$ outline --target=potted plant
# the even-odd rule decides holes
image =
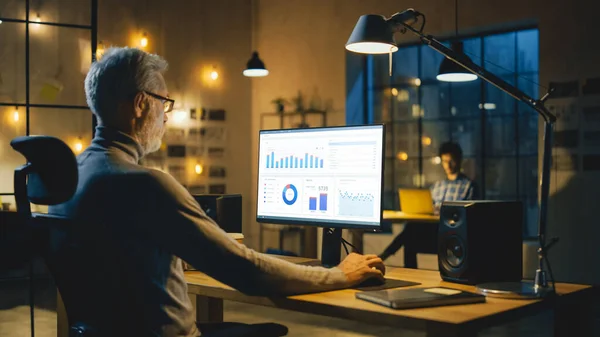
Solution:
[[[285,105],[289,103],[288,102],[286,99],[280,97],[273,100],[272,99],[272,103],[276,105],[276,111],[279,113],[283,113],[285,109]]]

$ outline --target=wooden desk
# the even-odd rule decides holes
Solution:
[[[440,219],[439,215],[422,214],[410,213],[406,213],[401,211],[387,210],[383,210],[383,219],[390,221],[412,221],[437,223]]]
[[[255,297],[245,295],[199,272],[185,272],[190,296],[197,307],[197,322],[223,321],[223,300],[228,300],[334,317],[343,318],[373,324],[381,324],[389,326],[426,331],[428,336],[476,336],[479,331],[488,327],[502,324],[536,314],[545,310],[557,308],[555,319],[556,336],[578,336],[578,328],[584,336],[592,321],[589,308],[595,288],[586,285],[564,284],[556,284],[560,296],[554,300],[511,300],[488,298],[487,303],[406,310],[395,310],[360,300],[354,298],[356,290],[349,289],[322,293],[294,296],[282,298]],[[399,268],[389,268],[386,277],[419,282],[424,286],[444,286],[474,292],[474,286],[462,285],[440,281],[439,272]],[[285,259],[298,262],[305,261],[310,259],[284,257]]]

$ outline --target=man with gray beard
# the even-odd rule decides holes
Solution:
[[[180,258],[212,277],[249,295],[274,296],[333,290],[352,286],[370,278],[382,278],[385,270],[381,259],[374,255],[351,254],[337,267],[330,269],[293,264],[255,251],[233,240],[208,217],[187,190],[168,174],[138,165],[142,157],[160,148],[168,113],[173,107],[163,75],[168,63],[159,57],[134,48],[109,48],[101,59],[93,64],[85,80],[85,91],[88,104],[99,122],[93,142],[78,158],[79,181],[74,197],[67,203],[51,207],[49,212],[71,217],[76,225],[73,236],[81,245],[86,263],[81,272],[82,282],[87,287],[86,301],[90,304],[80,316],[88,318],[90,324],[105,336],[187,336],[214,335],[215,329],[196,325]],[[226,324],[221,327],[220,336],[253,336],[259,325]]]

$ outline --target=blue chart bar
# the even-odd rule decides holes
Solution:
[[[306,168],[308,168],[309,161],[308,160],[308,153],[306,153],[305,156],[305,161],[304,159],[305,167]]]
[[[273,151],[271,154],[271,163],[270,167],[273,168],[274,166],[274,161],[275,155]]]
[[[323,168],[323,159],[321,159],[320,162],[320,168]]]
[[[310,158],[310,168],[313,168],[313,155],[311,155]]]
[[[266,168],[270,168],[270,155],[267,155],[266,160]]]
[[[279,162],[275,163],[275,168],[278,168],[279,166]]]
[[[286,157],[285,160],[285,168],[288,168],[288,159],[290,159]]]
[[[294,168],[298,168],[298,158],[295,158],[295,163]]]
[[[289,161],[290,159],[290,163],[289,167],[292,168],[294,167],[294,157],[291,155],[290,154]]]
[[[280,163],[279,165],[282,169],[284,166],[283,167],[284,163],[283,157],[281,160],[280,158]]]
[[[314,167],[317,168],[319,167],[318,162],[319,164],[319,160],[318,157],[315,157],[314,163]]]
[[[319,210],[324,211],[328,210],[327,209],[327,194],[325,193],[321,193],[320,195],[319,206]]]
[[[303,168],[303,159],[300,159],[300,168]]]
[[[317,198],[315,197],[309,197],[309,210],[316,210],[317,208]]]

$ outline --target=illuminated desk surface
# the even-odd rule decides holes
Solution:
[[[348,319],[361,322],[426,331],[428,336],[474,336],[482,329],[516,320],[554,308],[554,303],[560,303],[560,308],[555,317],[555,329],[560,336],[564,332],[570,335],[577,335],[575,329],[586,326],[592,319],[590,309],[594,287],[584,285],[556,283],[559,295],[558,302],[547,300],[514,300],[487,298],[487,303],[404,310],[395,310],[371,303],[356,299],[355,294],[357,290],[348,289],[314,294],[272,298],[247,296],[215,280],[200,272],[186,272],[186,280],[189,287],[188,291],[197,309],[197,321],[203,322],[212,321],[223,321],[223,299],[314,314]],[[474,286],[443,282],[437,271],[397,268],[389,268],[386,277],[418,282],[425,286],[444,286],[469,291],[475,291]],[[291,261],[302,262],[310,259],[300,258],[280,257]],[[270,317],[265,317],[266,322]]]

